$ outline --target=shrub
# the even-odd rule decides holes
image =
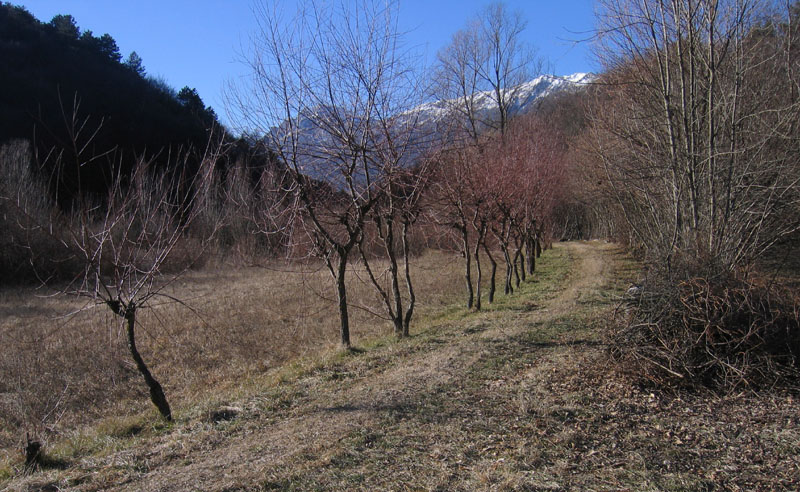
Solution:
[[[620,361],[625,372],[660,386],[679,387],[705,387],[725,393],[745,389],[760,390],[778,385],[792,387],[797,385],[800,366],[800,299],[789,290],[750,278],[741,272],[710,278],[697,277],[675,282],[662,281],[629,291],[627,302],[632,306],[627,324],[613,335],[612,353]]]
[[[27,141],[13,141],[0,147],[0,228],[3,232],[0,236],[0,278],[5,284],[27,282],[43,278],[69,278],[81,268],[74,262],[73,251],[57,240],[52,228],[57,226],[58,211],[50,199],[46,184],[33,168],[30,147]]]

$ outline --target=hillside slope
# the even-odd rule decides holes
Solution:
[[[327,181],[338,187],[345,187],[336,167],[327,162],[334,149],[346,150],[335,130],[340,119],[348,120],[356,129],[354,133],[369,132],[369,125],[363,120],[364,114],[350,114],[353,108],[320,105],[306,108],[292,121],[286,120],[271,130],[270,145],[283,146],[290,156],[295,151],[306,173],[317,179]],[[400,161],[407,165],[416,164],[419,158],[442,143],[442,138],[451,146],[455,126],[466,125],[465,120],[454,126],[456,120],[463,119],[461,102],[455,98],[424,103],[398,114],[389,121],[390,130],[408,145]],[[545,102],[558,96],[586,89],[597,77],[591,73],[575,73],[567,76],[543,75],[505,90],[509,105],[508,109],[509,115],[518,116],[537,111]],[[497,122],[499,111],[495,97],[490,90],[474,93],[474,116],[481,132],[490,131]],[[292,131],[296,132],[296,141],[288,137]],[[380,137],[381,128],[376,130],[376,136]],[[295,143],[298,148],[289,150]]]
[[[561,244],[543,256],[536,282],[525,284],[520,295],[500,301],[482,314],[454,308],[431,321],[421,333],[404,342],[384,341],[354,353],[342,354],[316,365],[296,368],[275,385],[254,386],[248,394],[217,402],[218,406],[181,415],[175,426],[118,442],[113,452],[84,457],[68,469],[40,472],[11,484],[12,491],[36,488],[91,490],[705,490],[793,490],[800,479],[800,431],[798,405],[789,398],[745,396],[669,395],[634,387],[611,371],[603,336],[620,294],[637,269],[614,245],[594,242]]]
[[[45,175],[56,174],[60,179],[61,192],[76,193],[78,188],[95,193],[104,192],[115,166],[126,168],[143,155],[152,156],[159,164],[168,165],[170,150],[194,148],[201,152],[207,145],[211,128],[219,124],[211,108],[206,108],[196,90],[186,87],[178,93],[160,79],[147,76],[141,66],[138,70],[123,62],[115,41],[108,33],[96,38],[90,30],[81,32],[72,16],[58,15],[49,23],[39,21],[23,7],[0,2],[0,141],[0,145],[19,139],[31,141],[41,156],[59,155],[62,162],[43,161]]]

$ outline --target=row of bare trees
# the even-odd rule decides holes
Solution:
[[[541,251],[541,242],[546,233],[552,207],[560,191],[564,172],[565,142],[558,133],[536,117],[517,117],[520,106],[516,100],[524,83],[541,73],[543,63],[520,37],[527,24],[519,13],[510,11],[500,2],[485,8],[463,29],[454,34],[450,44],[439,52],[435,92],[448,111],[450,125],[440,135],[447,141],[439,146],[435,199],[439,204],[431,209],[434,222],[450,226],[458,232],[464,257],[468,308],[481,309],[483,270],[481,254],[485,254],[490,264],[488,302],[493,302],[496,290],[497,261],[492,253],[499,247],[506,267],[504,293],[513,293],[513,276],[517,285],[535,270],[535,259]],[[471,278],[473,260],[476,268],[476,279]]]
[[[260,28],[250,61],[255,89],[233,91],[232,99],[247,125],[262,134],[289,178],[282,191],[293,197],[292,218],[287,221],[290,244],[310,240],[313,254],[323,259],[336,286],[343,347],[350,347],[346,278],[349,263],[358,251],[399,335],[406,334],[415,302],[408,272],[407,232],[416,215],[421,175],[419,168],[409,168],[406,156],[413,144],[417,121],[405,113],[418,104],[419,82],[411,60],[399,47],[395,4],[364,1],[348,6],[322,2],[306,2],[293,14],[285,12],[279,3],[260,3],[256,9]],[[370,222],[374,223],[389,259],[390,291],[384,289],[369,266],[363,245]],[[405,309],[400,291],[400,283],[405,281],[408,294]],[[404,258],[404,273],[398,268],[398,257]]]
[[[505,292],[512,292],[512,270],[524,278],[523,257],[528,256],[527,273],[533,272],[535,258],[557,190],[562,160],[562,143],[538,121],[513,126],[515,91],[533,72],[535,59],[519,39],[526,23],[499,3],[487,8],[469,27],[454,36],[452,44],[440,53],[436,88],[424,86],[413,55],[405,50],[397,24],[397,2],[360,1],[346,6],[330,2],[305,2],[293,13],[276,2],[262,2],[256,12],[260,25],[251,54],[252,85],[231,90],[231,101],[247,127],[263,134],[288,178],[281,191],[290,197],[290,219],[279,221],[291,247],[310,242],[309,251],[324,260],[336,287],[343,347],[350,347],[346,278],[350,261],[360,259],[398,336],[408,335],[415,299],[409,268],[408,230],[421,218],[459,230],[466,267],[469,307],[481,308],[482,252],[492,265],[489,301],[494,300],[496,262],[493,251],[499,244],[507,266]],[[414,110],[432,90],[446,105],[452,127],[444,130],[425,127]],[[378,241],[389,265],[383,273],[374,271],[365,243],[370,237]],[[471,267],[474,259],[479,274],[473,286]],[[481,110],[489,100],[497,111]]]
[[[107,192],[100,196],[78,192],[66,211],[47,203],[35,210],[24,202],[28,195],[5,193],[1,203],[29,218],[26,230],[41,229],[78,268],[59,290],[88,299],[86,307],[105,307],[122,322],[130,354],[150,392],[151,400],[166,420],[172,417],[164,391],[136,346],[137,314],[159,300],[174,301],[164,289],[203,258],[209,246],[224,247],[247,237],[258,237],[272,254],[319,257],[329,272],[336,292],[342,347],[351,347],[347,278],[358,261],[375,290],[382,312],[398,337],[408,336],[416,302],[410,267],[412,227],[424,233],[444,228],[457,232],[464,257],[469,308],[481,309],[485,257],[490,263],[488,302],[494,302],[499,253],[505,266],[504,293],[511,294],[534,270],[564,178],[566,143],[556,130],[537,117],[517,117],[514,104],[518,85],[538,70],[529,51],[518,40],[525,23],[499,3],[488,8],[439,55],[439,81],[447,82],[433,90],[424,84],[414,57],[404,50],[397,24],[397,3],[364,0],[349,4],[308,1],[292,14],[279,2],[261,3],[256,11],[260,26],[250,61],[254,84],[231,91],[231,102],[249,129],[262,137],[251,145],[267,154],[267,163],[254,170],[244,161],[222,166],[223,145],[212,145],[190,163],[187,152],[177,152],[157,170],[152,157],[142,156],[131,171],[114,165],[114,151],[92,156],[90,121],[80,119],[77,98],[73,108],[71,161],[78,165],[103,158],[111,164]],[[427,128],[414,110],[430,95],[445,99],[450,128]],[[58,153],[32,159],[45,169],[42,160],[62,158]],[[481,110],[488,99],[497,111]]]
[[[428,217],[431,222],[450,227],[457,232],[465,261],[465,274],[468,308],[481,309],[483,274],[482,254],[490,263],[488,302],[493,302],[496,290],[496,277],[498,261],[495,256],[499,248],[505,268],[503,290],[506,295],[514,292],[514,285],[534,273],[536,258],[541,254],[542,244],[548,242],[553,209],[562,196],[564,181],[566,177],[566,147],[562,137],[537,116],[525,116],[513,121],[504,135],[494,134],[482,137],[478,145],[442,150],[438,157],[433,191],[429,194],[432,204],[428,209]],[[472,274],[472,265],[476,268],[475,279]]]

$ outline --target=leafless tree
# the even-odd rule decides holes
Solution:
[[[165,419],[172,420],[171,411],[162,387],[150,371],[136,345],[136,314],[158,300],[178,301],[163,290],[182,274],[202,252],[206,238],[189,237],[190,226],[204,208],[203,197],[208,194],[203,188],[209,182],[215,160],[212,155],[206,153],[198,170],[187,162],[186,153],[170,160],[170,169],[158,171],[151,166],[151,161],[141,157],[131,175],[117,173],[106,196],[96,200],[78,196],[78,203],[73,212],[63,216],[51,228],[67,250],[73,252],[83,269],[65,288],[62,292],[90,299],[87,307],[104,305],[123,320],[129,351],[149,390],[151,399]],[[184,256],[180,259],[173,258],[180,247]]]
[[[434,223],[454,229],[458,233],[465,262],[465,280],[467,291],[467,308],[471,309],[475,302],[475,291],[473,285],[472,271],[471,224],[471,195],[470,190],[474,189],[472,182],[472,171],[470,167],[474,161],[471,156],[475,147],[440,148],[431,162],[435,173],[432,186],[432,204],[428,208],[428,220]]]
[[[37,271],[40,280],[60,293],[89,299],[82,309],[105,306],[123,321],[129,351],[150,392],[151,400],[165,419],[172,420],[171,411],[162,387],[150,371],[136,344],[137,313],[152,306],[156,300],[179,301],[166,293],[165,289],[203,254],[205,244],[213,236],[214,228],[206,229],[204,234],[192,234],[191,229],[197,217],[204,212],[219,148],[212,137],[202,156],[183,151],[177,152],[163,151],[168,155],[140,156],[131,169],[116,158],[113,150],[99,154],[92,153],[92,141],[102,123],[80,115],[80,102],[76,95],[71,111],[64,109],[66,129],[71,141],[64,147],[30,159],[18,158],[16,177],[26,187],[19,187],[16,197],[4,192],[0,198],[4,205],[13,207],[30,241],[46,238],[51,252],[57,244],[57,255],[70,266],[72,274],[67,282],[53,277],[51,270]],[[76,166],[78,176],[82,167],[91,162],[105,161],[111,178],[104,194],[93,194],[83,188],[79,178],[67,201],[51,195],[61,191],[57,186],[45,187],[37,173],[29,171],[34,162],[42,169],[62,169],[65,160]],[[36,200],[21,195],[25,188],[38,190]],[[41,245],[31,243],[26,246],[33,256]],[[58,208],[58,201],[68,203],[67,207]]]
[[[359,244],[359,252],[369,279],[384,303],[386,313],[393,324],[395,333],[399,338],[408,336],[416,301],[410,270],[410,258],[409,231],[421,213],[421,201],[427,188],[428,174],[427,163],[423,161],[417,167],[411,168],[398,167],[391,176],[386,176],[389,184],[381,199],[376,205],[371,214],[377,233],[389,264],[386,273],[389,279],[390,289],[385,288],[376,275],[364,250],[363,242]],[[404,301],[400,288],[401,278],[406,288],[406,300]],[[398,253],[402,254],[403,270],[401,274],[398,263]]]
[[[450,44],[438,53],[437,96],[448,104],[448,108],[457,117],[463,134],[476,142],[480,133],[492,128],[504,135],[514,114],[513,105],[519,93],[520,85],[528,81],[541,72],[543,64],[532,48],[522,41],[521,36],[527,24],[519,12],[510,10],[500,1],[485,7],[468,26],[454,34]]]
[[[295,197],[302,226],[314,244],[314,252],[324,260],[336,285],[342,346],[350,347],[347,292],[345,279],[351,252],[361,243],[370,213],[390,192],[396,169],[404,164],[417,120],[408,110],[415,106],[417,94],[413,68],[401,47],[401,37],[397,28],[396,3],[364,0],[346,4],[322,1],[300,1],[297,12],[291,17],[279,2],[259,2],[255,10],[259,27],[248,62],[252,70],[252,87],[232,90],[231,101],[247,127],[264,135],[279,162],[286,168],[291,179],[286,191]]]
[[[793,64],[788,32],[777,32],[766,2],[735,0],[603,0],[600,11],[600,53],[608,70],[605,80],[612,101],[593,114],[594,155],[604,164],[607,178],[637,240],[670,271],[678,261],[694,259],[724,270],[748,263],[780,239],[798,230],[797,138],[798,105],[792,77]]]

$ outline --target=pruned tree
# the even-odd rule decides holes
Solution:
[[[362,241],[359,245],[359,253],[370,281],[384,304],[385,311],[393,325],[395,335],[402,338],[410,335],[410,324],[414,311],[416,300],[410,270],[410,257],[409,232],[421,213],[421,205],[429,177],[427,163],[423,162],[413,168],[405,168],[398,166],[391,175],[386,176],[388,184],[381,199],[372,211],[371,216],[388,262],[386,272],[390,285],[388,289],[378,279],[371,266]],[[406,298],[404,301],[400,286],[401,280],[406,289]],[[403,271],[399,269],[398,254],[402,255]]]
[[[204,238],[192,238],[192,248],[180,261],[172,257],[182,243],[190,241],[189,232],[194,220],[203,210],[204,185],[209,181],[216,157],[207,153],[199,170],[187,165],[185,154],[176,156],[171,170],[156,170],[144,156],[129,176],[117,173],[106,196],[99,201],[84,197],[79,199],[73,212],[64,216],[51,229],[82,266],[82,271],[63,289],[64,293],[90,299],[86,307],[105,306],[123,321],[129,352],[149,391],[151,400],[165,420],[172,420],[171,410],[161,385],[151,372],[137,346],[136,339],[137,316],[139,312],[150,307],[157,300],[179,301],[165,292],[165,288],[192,265],[192,261],[201,255],[204,244],[213,232]]]
[[[25,215],[32,230],[47,231],[48,236],[59,243],[65,260],[77,266],[76,272],[67,283],[58,287],[58,292],[89,300],[83,309],[104,306],[122,320],[130,354],[150,393],[151,400],[165,420],[172,420],[171,410],[162,387],[150,370],[136,344],[137,315],[158,299],[177,301],[164,290],[202,255],[204,246],[214,233],[213,226],[198,237],[189,237],[195,219],[203,212],[219,150],[210,143],[199,160],[190,159],[190,152],[169,153],[166,166],[156,167],[156,157],[139,156],[132,171],[115,161],[113,149],[98,155],[94,153],[92,142],[102,124],[80,115],[80,100],[75,96],[71,112],[62,107],[70,141],[63,149],[56,149],[35,159],[41,169],[60,169],[66,160],[79,168],[98,160],[108,160],[112,171],[105,194],[94,194],[82,188],[80,178],[70,194],[69,208],[59,209],[52,203],[47,215],[32,215],[30,207],[17,200],[17,211]],[[41,272],[40,279],[47,284],[51,280],[47,272]],[[184,257],[176,261],[175,253],[181,247]],[[47,192],[58,194],[59,188],[55,187]],[[48,160],[57,161],[50,166]],[[58,195],[52,201],[58,203]],[[30,251],[37,249],[31,244]]]
[[[562,134],[536,115],[526,115],[517,118],[511,123],[504,139],[496,137],[487,147],[485,151],[495,157],[489,166],[475,168],[476,172],[483,173],[479,187],[487,193],[487,222],[494,238],[502,251],[506,264],[506,280],[504,290],[507,294],[513,292],[512,279],[515,275],[518,283],[534,273],[536,259],[541,252],[541,243],[544,232],[550,221],[553,207],[561,199],[566,168],[564,157],[566,148]],[[495,266],[488,250],[487,255]]]
[[[534,274],[536,258],[540,256],[546,232],[550,226],[554,207],[562,198],[567,167],[565,159],[567,148],[563,135],[545,120],[535,115],[530,115],[516,120],[509,138],[508,147],[517,155],[520,177],[517,184],[524,192],[518,203],[518,212],[515,220],[526,251],[527,262],[526,267],[528,274]]]
[[[431,195],[431,205],[427,210],[428,220],[436,224],[448,227],[457,232],[461,245],[461,251],[465,261],[465,282],[467,293],[467,308],[471,309],[475,303],[475,290],[473,286],[472,269],[472,250],[470,241],[472,224],[471,217],[471,199],[470,190],[475,188],[471,184],[472,176],[471,164],[475,161],[470,157],[475,147],[458,147],[454,148],[441,148],[432,159],[431,165],[434,173]]]
[[[361,242],[370,213],[392,188],[394,172],[403,162],[417,121],[404,113],[416,103],[413,70],[400,46],[400,37],[396,23],[396,2],[364,1],[347,4],[308,1],[300,3],[296,14],[290,18],[278,2],[260,2],[255,9],[259,27],[248,62],[252,70],[252,87],[231,90],[231,105],[239,111],[246,126],[265,135],[276,158],[288,172],[291,185],[286,191],[295,196],[302,227],[314,245],[313,252],[324,260],[336,287],[342,347],[350,347],[350,338],[346,278],[349,257]]]

